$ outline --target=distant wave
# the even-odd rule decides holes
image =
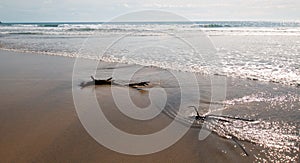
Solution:
[[[19,26],[48,27],[65,27],[70,26],[68,27],[74,26],[72,27],[85,26],[89,26],[110,25],[140,25],[138,26],[145,25],[197,25],[200,27],[214,28],[215,27],[300,27],[300,22],[287,22],[281,21],[283,22],[277,21],[193,21],[189,22],[138,22],[125,22],[121,23],[113,22],[93,22],[87,23],[83,22],[71,23],[67,22],[37,23],[1,23],[0,26]]]
[[[70,28],[72,29],[67,29],[67,31],[95,31],[100,29],[90,28]]]
[[[197,25],[199,25],[199,27],[209,28],[228,27],[300,27],[300,22],[286,22],[260,21],[203,21],[201,22],[196,22]]]
[[[11,32],[7,34],[16,35],[42,35],[45,33],[39,32]]]
[[[197,26],[200,26],[198,27],[207,28],[215,28],[228,27],[232,27],[232,26],[227,24],[223,25],[224,24],[201,24]]]
[[[103,28],[99,27],[81,27],[73,28],[73,27],[66,30],[68,31],[84,31],[82,32],[87,31],[103,31],[107,32],[122,31],[144,31],[140,29],[126,29],[121,27],[119,28],[111,28],[101,27]]]
[[[58,24],[40,24],[37,26],[42,27],[58,27],[60,25]]]
[[[1,24],[0,25],[0,26],[13,27],[58,27],[61,25],[59,24],[24,24],[10,23],[3,23]]]

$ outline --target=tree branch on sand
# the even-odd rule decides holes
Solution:
[[[200,115],[196,107],[194,106],[188,106],[193,108],[196,112],[196,116],[192,116],[189,118],[192,118],[196,120],[196,121],[200,121],[203,122],[211,119],[212,120],[216,120],[222,122],[226,122],[230,123],[233,120],[237,120],[250,122],[254,122],[256,120],[243,118],[237,117],[235,117],[223,115],[211,115],[213,114],[205,115]],[[250,156],[249,155],[245,148],[240,144],[239,139],[235,136],[231,134],[228,134],[231,136],[231,140],[237,144],[245,154],[246,156]]]
[[[112,85],[113,83],[112,77],[109,78],[104,80],[100,80],[96,79],[92,76],[91,77],[92,81],[93,79],[94,85]]]
[[[86,82],[82,82],[80,85],[82,88],[87,86],[96,85],[111,85],[122,86],[126,86],[139,90],[144,87],[148,86],[150,82],[148,81],[143,82],[131,83],[124,85],[119,84],[113,81],[115,80],[112,80],[112,77],[102,80],[104,79],[95,79],[92,75],[91,77],[92,81]]]

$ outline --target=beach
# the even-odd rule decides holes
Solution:
[[[197,74],[200,87],[201,97],[200,105],[205,111],[207,104],[224,106],[223,114],[260,120],[260,125],[245,122],[246,127],[238,132],[229,128],[228,130],[236,133],[239,141],[249,154],[247,157],[234,141],[223,136],[219,132],[218,128],[204,140],[198,140],[199,128],[193,126],[177,143],[162,151],[151,154],[138,156],[122,154],[111,150],[101,145],[90,136],[81,123],[75,108],[72,93],[72,76],[75,59],[57,56],[42,55],[0,50],[0,90],[1,94],[0,101],[0,147],[0,154],[1,162],[252,162],[262,160],[273,160],[297,162],[299,151],[299,143],[299,110],[299,88],[272,83],[234,78],[226,78],[227,93],[225,101],[210,101],[209,91],[211,86],[206,86],[208,76]],[[76,80],[78,87],[74,89],[87,95],[95,93],[103,111],[110,121],[119,128],[129,133],[140,134],[149,134],[161,129],[172,122],[172,116],[162,113],[150,120],[142,122],[122,115],[114,103],[111,91],[111,87],[120,94],[129,89],[125,87],[115,86],[80,87],[80,82]],[[138,79],[148,80],[162,87],[169,88],[171,106],[177,107],[176,99],[178,95],[173,87],[176,83],[169,82],[167,75],[160,77],[159,83],[150,76],[166,73],[164,69],[146,67],[142,74],[137,73]],[[144,107],[149,103],[147,90],[143,91],[130,89],[132,101],[138,106]],[[97,72],[96,78],[107,78],[112,69],[106,69],[100,66],[99,70],[105,73]],[[88,69],[89,62],[96,62],[87,59],[84,69]],[[87,76],[81,79],[86,82],[92,80]],[[223,77],[214,76],[217,81],[223,79]],[[184,76],[185,72],[177,72],[179,76]],[[112,63],[101,63],[106,67]],[[129,66],[124,69],[131,69],[135,66]],[[284,144],[291,141],[296,144]],[[276,139],[267,139],[272,136]],[[188,81],[182,85],[188,85]],[[266,138],[266,142],[260,141]],[[189,105],[196,105],[196,102]],[[215,124],[221,126],[219,122]]]
[[[1,51],[1,119],[1,136],[0,140],[1,148],[1,158],[2,162],[63,162],[67,161],[76,162],[121,162],[119,161],[138,162],[142,161],[149,162],[157,161],[161,162],[182,161],[188,160],[194,162],[214,159],[216,154],[208,149],[215,150],[219,148],[217,145],[213,145],[215,141],[226,144],[231,149],[237,151],[235,155],[240,155],[238,149],[234,149],[231,143],[225,140],[220,139],[213,135],[209,137],[209,141],[199,143],[197,139],[197,131],[190,130],[183,139],[170,148],[160,153],[144,156],[132,156],[120,154],[105,148],[99,144],[89,136],[82,126],[77,116],[72,99],[71,84],[71,77],[74,60],[66,58],[51,56],[40,56],[32,54],[22,54],[11,52]],[[158,128],[163,116],[160,121],[154,124],[148,124],[148,127]],[[134,123],[129,121],[128,125],[124,124],[125,119],[122,119],[122,124],[128,127]],[[97,88],[101,92],[106,91],[109,95],[109,91],[105,88]],[[222,152],[218,151],[218,157],[222,157]],[[112,104],[106,108],[114,109]],[[136,100],[142,100],[138,96]],[[112,118],[120,119],[112,115]],[[215,155],[211,158],[207,155]]]
[[[300,80],[300,59],[299,55],[300,35],[300,22],[252,21],[202,21],[184,22],[75,22],[1,23],[0,28],[0,153],[1,162],[299,162],[300,94],[299,88]],[[106,81],[101,85],[95,85],[98,81]]]

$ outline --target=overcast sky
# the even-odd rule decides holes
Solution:
[[[7,22],[22,22],[55,21],[71,21],[75,22],[80,21],[107,21],[119,15],[134,11],[150,9],[169,11],[186,17],[192,20],[275,20],[279,21],[300,20],[300,0],[106,0],[104,1],[98,0],[19,0],[0,0],[0,21]]]

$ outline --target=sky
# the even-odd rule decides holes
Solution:
[[[23,0],[0,0],[0,21],[5,22],[87,22],[95,21],[97,22],[108,21],[120,15],[136,11],[147,10],[161,10],[166,11],[180,15],[194,21],[209,20],[262,20],[285,21],[300,21],[300,0],[104,0]]]

